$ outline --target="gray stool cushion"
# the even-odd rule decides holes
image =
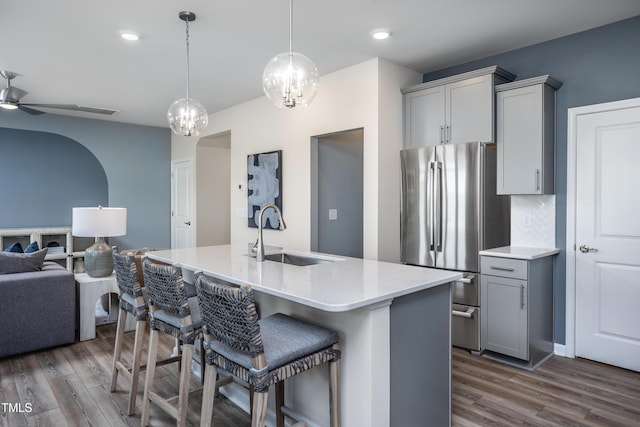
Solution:
[[[187,299],[190,308],[192,324],[194,329],[201,328],[203,324],[199,305],[198,303],[197,296],[188,298]],[[157,310],[151,313],[152,317],[170,325],[178,329],[182,328],[180,318],[174,315],[168,313],[163,310]]]
[[[269,370],[276,369],[292,361],[330,346],[338,341],[338,334],[334,331],[323,328],[291,317],[281,313],[278,313],[259,320],[261,334],[265,353],[266,363]],[[210,349],[249,370],[252,366],[250,354],[238,351],[218,341],[209,342]]]

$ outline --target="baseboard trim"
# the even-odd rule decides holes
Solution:
[[[563,357],[568,357],[566,354],[566,348],[564,344],[562,344],[554,343],[554,354]]]

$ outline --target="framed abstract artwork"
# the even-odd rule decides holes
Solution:
[[[282,150],[279,150],[270,152],[257,154],[252,154],[247,156],[248,192],[248,227],[258,228],[258,217],[261,208],[269,204],[275,204],[282,212]],[[274,209],[268,209],[263,214],[263,228],[268,229],[279,229],[279,221],[278,216]]]

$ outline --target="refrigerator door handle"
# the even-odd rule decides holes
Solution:
[[[428,174],[427,181],[428,179],[427,186],[428,190],[427,199],[428,231],[428,243],[430,251],[434,251],[435,240],[434,237],[435,224],[434,223],[435,216],[434,207],[435,177],[435,173],[434,162],[429,162]]]
[[[435,215],[435,222],[434,222],[436,229],[434,242],[436,246],[435,251],[442,252],[442,237],[443,231],[442,224],[443,220],[442,216],[443,196],[443,162],[436,162],[437,175],[435,186],[436,191],[434,207]]]

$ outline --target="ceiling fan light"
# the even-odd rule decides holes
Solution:
[[[7,110],[13,110],[18,109],[18,105],[14,103],[8,102],[0,102],[0,107]]]
[[[173,102],[170,106],[167,113],[167,118],[170,128],[175,134],[185,136],[199,136],[203,130],[208,126],[208,115],[206,110],[201,103],[194,99],[181,98]]]

